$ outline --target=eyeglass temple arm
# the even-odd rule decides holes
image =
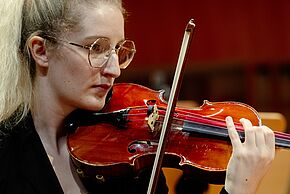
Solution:
[[[90,49],[90,46],[77,44],[78,43],[68,42],[69,44],[79,47],[87,49]]]

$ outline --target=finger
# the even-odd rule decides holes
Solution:
[[[241,120],[240,118],[240,121],[243,126],[245,133],[245,142],[244,142],[247,146],[251,147],[256,146],[255,137],[255,133],[252,126],[252,123],[247,119],[242,118]]]
[[[264,130],[265,142],[266,146],[270,149],[269,150],[273,151],[275,154],[275,137],[274,133],[270,128],[266,126],[262,126]]]
[[[266,144],[265,143],[266,139],[265,141],[265,133],[262,127],[253,127],[253,128],[255,135],[256,146],[259,148],[264,148]]]
[[[232,117],[228,116],[227,118],[226,116],[226,124],[228,129],[228,133],[233,147],[233,149],[238,148],[241,144],[241,142],[237,131],[236,130]]]

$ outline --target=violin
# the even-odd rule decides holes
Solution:
[[[155,194],[158,179],[161,167],[169,167],[181,169],[185,175],[194,176],[209,183],[220,184],[224,183],[227,165],[233,150],[229,140],[225,118],[231,115],[242,142],[245,137],[243,128],[239,122],[241,118],[248,118],[253,124],[259,127],[262,123],[257,111],[248,105],[236,102],[213,102],[205,101],[202,106],[192,109],[176,107],[177,100],[184,70],[184,63],[195,26],[192,18],[186,26],[179,57],[168,103],[164,99],[164,91],[155,91],[140,85],[124,83],[116,84],[112,87],[105,106],[100,112],[95,112],[83,110],[76,110],[69,115],[65,122],[66,127],[70,133],[67,139],[68,148],[73,163],[79,176],[84,179],[88,179],[99,182],[122,177],[135,177],[145,169],[152,169],[147,194]],[[290,147],[290,135],[276,132],[275,137],[277,147]]]
[[[77,110],[71,113],[66,121],[66,125],[70,132],[67,142],[68,148],[73,162],[79,174],[84,177],[94,177],[99,180],[103,181],[117,177],[126,177],[135,176],[143,170],[152,167],[160,135],[161,127],[163,124],[165,112],[168,104],[164,99],[164,90],[156,91],[140,85],[127,83],[120,83],[113,86],[107,102],[104,108],[100,112],[96,112],[81,110]],[[259,126],[262,124],[259,115],[255,109],[246,104],[235,102],[214,102],[204,101],[202,106],[190,109],[179,107],[175,107],[170,132],[161,166],[181,169],[185,175],[198,176],[199,179],[216,184],[222,184],[225,179],[226,168],[232,152],[232,148],[229,139],[225,122],[226,116],[232,116],[238,132],[242,141],[244,138],[244,131],[238,119],[245,118],[250,120],[254,125]],[[285,133],[275,132],[276,144],[277,148],[290,148],[290,135]]]

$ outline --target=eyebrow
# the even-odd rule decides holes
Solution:
[[[84,37],[84,42],[89,41],[94,41],[99,38],[104,38],[108,39],[111,43],[111,39],[105,36],[90,36],[85,38]],[[117,44],[125,40],[125,38],[123,38],[117,42]]]
[[[108,37],[100,36],[90,36],[85,38],[81,41],[85,44],[90,44],[99,38],[106,38]]]
[[[83,39],[86,41],[87,40],[95,40],[99,38],[105,38],[110,39],[104,36],[90,36]]]

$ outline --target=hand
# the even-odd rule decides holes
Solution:
[[[228,163],[225,183],[225,187],[226,191],[230,194],[254,194],[259,184],[263,177],[266,173],[269,168],[271,163],[275,156],[275,139],[273,131],[269,128],[265,126],[252,126],[252,124],[249,120],[245,119],[239,119],[244,129],[245,133],[245,141],[242,143],[236,130],[235,126],[231,117],[227,117],[226,122],[230,139],[232,144],[233,150],[232,155]]]

